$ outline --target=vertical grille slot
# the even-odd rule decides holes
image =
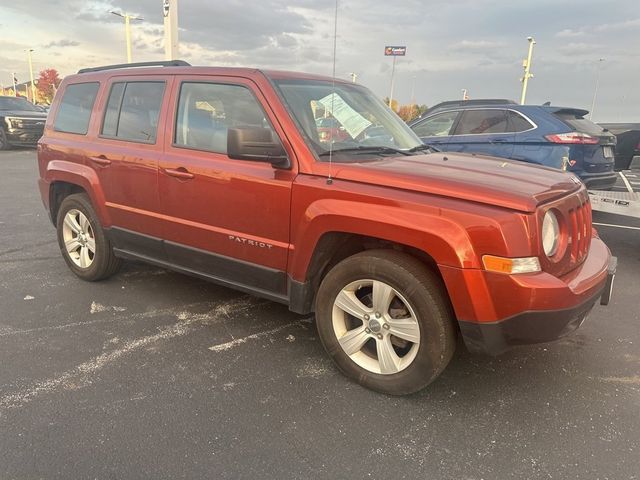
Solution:
[[[571,262],[572,264],[577,260],[579,247],[579,230],[577,216],[577,209],[571,209],[569,212],[570,229],[571,239],[571,243],[570,247],[571,253]]]

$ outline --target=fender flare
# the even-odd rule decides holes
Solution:
[[[363,203],[342,200],[328,199],[318,201],[309,206],[302,217],[305,221],[298,225],[289,264],[291,276],[298,281],[304,281],[317,244],[324,234],[333,232],[348,233],[367,236],[412,247],[426,253],[438,264],[461,268],[480,268],[480,262],[465,228],[448,218],[433,213],[411,211],[390,205],[372,205],[367,212],[367,218],[362,217]],[[310,247],[300,248],[303,244]]]
[[[87,193],[103,227],[107,227],[111,226],[111,220],[106,208],[104,192],[97,174],[95,170],[85,165],[63,160],[51,160],[47,165],[44,179],[50,186],[50,190],[55,182],[64,182],[80,186]]]

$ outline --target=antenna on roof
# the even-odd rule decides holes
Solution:
[[[336,62],[337,31],[338,5],[338,0],[336,0],[335,3],[334,30],[333,57],[332,84],[331,107],[331,113],[333,114],[334,110],[335,88]],[[333,183],[332,176],[332,152],[333,140],[334,139],[330,138],[329,143],[329,174],[327,180],[327,184],[330,185]]]

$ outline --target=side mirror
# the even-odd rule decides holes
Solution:
[[[229,158],[236,159],[258,161],[271,163],[274,167],[281,168],[290,168],[290,162],[282,145],[273,141],[271,130],[259,127],[248,127],[229,128],[227,138],[227,154]]]

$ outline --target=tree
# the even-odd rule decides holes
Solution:
[[[56,69],[45,69],[40,72],[39,77],[36,84],[40,99],[45,102],[50,104],[57,89],[61,82],[59,75]]]
[[[408,105],[403,105],[399,107],[398,114],[403,121],[409,122],[419,117],[423,113],[427,110],[427,105],[422,105],[410,104]]]

